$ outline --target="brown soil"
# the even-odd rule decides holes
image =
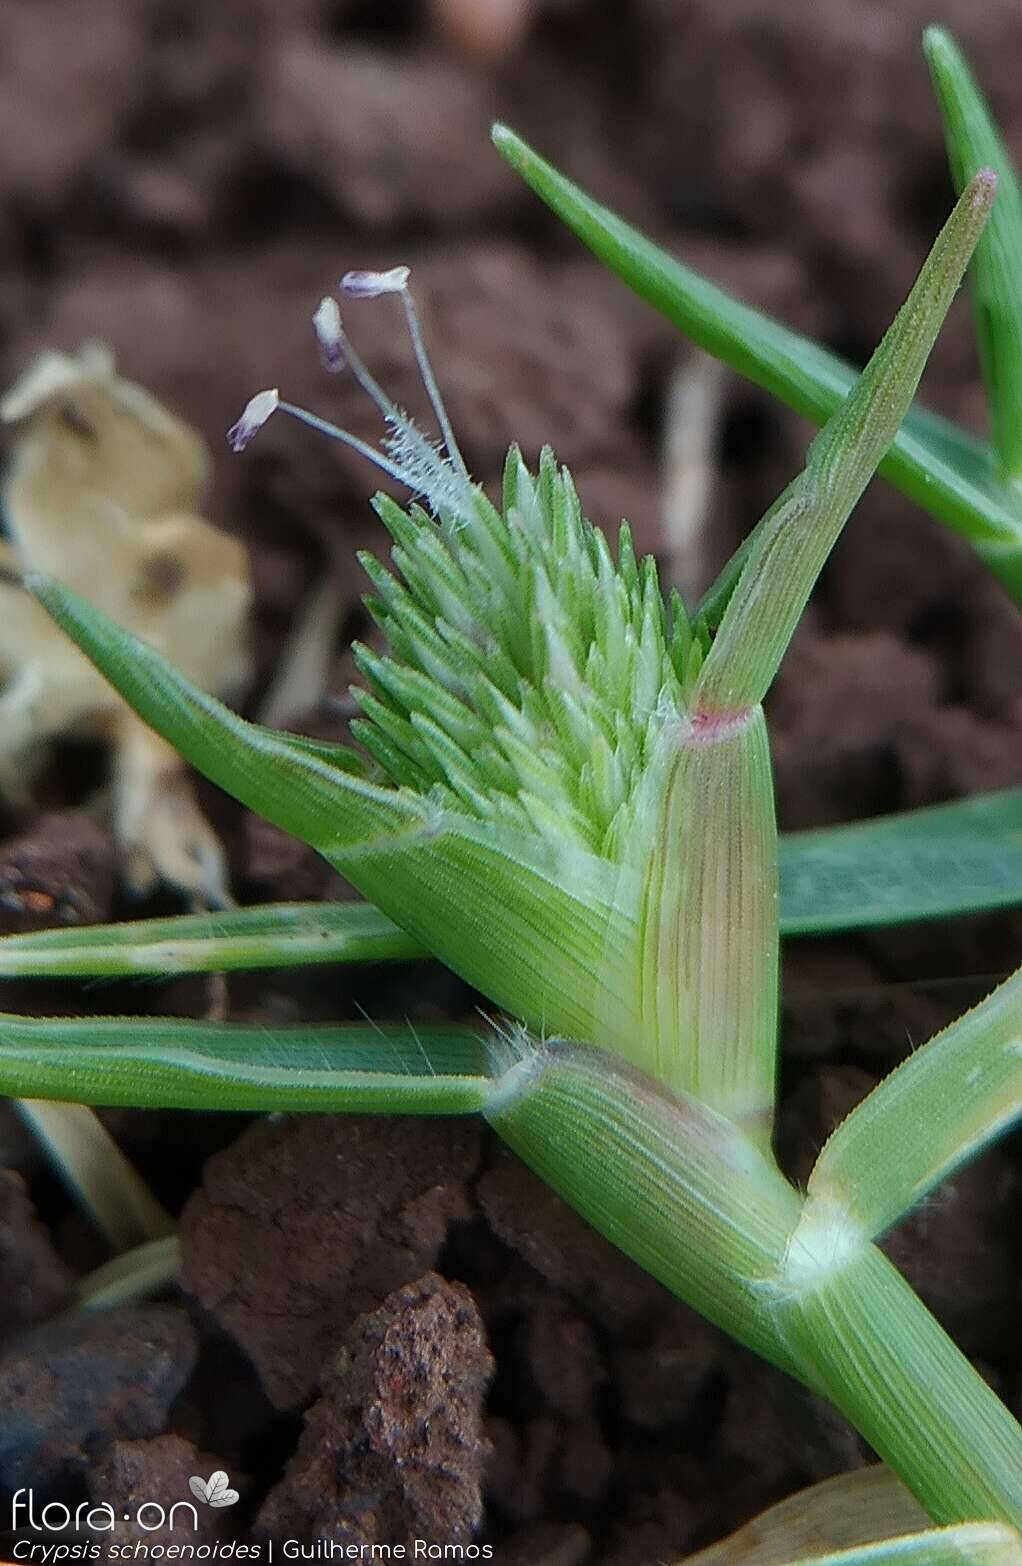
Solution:
[[[39,346],[108,338],[126,370],[199,424],[221,454],[211,514],[250,543],[257,589],[259,700],[308,589],[328,564],[342,577],[345,634],[364,629],[354,548],[381,539],[365,502],[374,478],[351,454],[282,422],[237,460],[221,437],[250,393],[268,383],[372,437],[372,415],[349,384],[324,378],[310,345],[309,312],[347,266],[411,262],[459,440],[477,477],[493,483],[511,438],[531,453],[548,439],[574,470],[589,514],[609,525],[627,511],[645,548],[662,549],[660,426],[670,372],[688,351],[564,236],[487,147],[489,120],[504,117],[584,183],[706,272],[860,359],[894,310],[949,200],[940,135],[918,42],[924,21],[957,25],[1018,153],[1022,153],[1016,0],[900,4],[758,0],[520,0],[519,4],[234,0],[14,0],[0,12],[0,363],[5,385]],[[864,1461],[862,1444],[834,1414],[724,1340],[603,1243],[475,1125],[310,1118],[247,1125],[222,1117],[116,1112],[107,1121],[164,1201],[184,1216],[185,1286],[172,1299],[93,1318],[61,1314],[72,1279],[103,1259],[103,1249],[11,1119],[5,1119],[0,1214],[0,1487],[32,1486],[39,1501],[183,1501],[189,1476],[225,1468],[242,1497],[234,1509],[203,1510],[203,1538],[464,1542],[478,1523],[503,1562],[612,1566],[668,1559],[733,1527],[796,1486]],[[1022,621],[961,544],[879,484],[846,530],[770,702],[782,823],[823,824],[1022,782]],[[787,953],[782,1151],[801,1178],[831,1124],[904,1054],[1018,963],[1022,916],[794,945]],[[889,1249],[996,1386],[1019,1407],[1018,1156],[1009,1141],[900,1228]],[[117,893],[112,845],[82,805],[96,780],[95,758],[63,754],[37,819],[8,819],[0,853],[0,926],[6,930],[148,912]],[[718,490],[700,572],[705,579],[800,463],[806,430],[766,398],[732,379],[717,443]],[[230,1015],[254,1019],[464,1015],[473,999],[450,977],[422,968],[391,974],[254,975],[230,983]],[[206,790],[242,901],[346,895],[318,859]],[[194,980],[161,986],[11,990],[7,1004],[27,1010],[202,1011],[209,986]],[[982,406],[966,311],[956,309],[926,382],[934,404],[976,426]],[[403,340],[386,302],[358,310],[359,343],[399,402],[422,406]],[[338,704],[301,721],[339,735]],[[350,672],[339,645],[333,690],[341,697]]]

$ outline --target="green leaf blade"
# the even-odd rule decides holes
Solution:
[[[484,993],[497,1006],[539,1032],[562,1032],[628,1049],[634,1042],[637,1021],[632,1014],[607,1018],[602,996],[614,988],[630,933],[624,920],[611,921],[621,877],[615,866],[574,842],[555,841],[503,821],[483,821],[404,788],[376,786],[332,765],[282,736],[248,723],[189,682],[157,652],[122,629],[67,588],[48,580],[35,584],[41,602],[134,709],[195,766],[245,804],[307,842],[406,933]]]
[[[842,402],[856,379],[856,370],[818,344],[731,297],[677,261],[554,169],[505,126],[496,126],[493,133],[494,145],[548,206],[610,270],[698,345],[812,421],[822,425]],[[941,522],[966,537],[1016,601],[1022,602],[1022,502],[999,478],[997,459],[988,445],[918,405],[908,415],[878,471]]]
[[[54,929],[0,938],[0,978],[125,977],[224,972],[329,964],[405,961],[425,956],[425,948],[369,903],[344,902],[336,903],[280,903],[227,911],[103,925]]]
[[[853,928],[872,928],[1022,905],[1022,789],[1007,790],[849,825],[783,835],[780,843],[781,929],[785,936],[827,934]]]
[[[26,1018],[0,1013],[0,1092],[7,1096],[59,1099],[89,1105],[263,1112],[369,1112],[415,1114],[463,1114],[483,1110],[493,1089],[492,1043],[473,1027],[351,1026],[282,1028],[155,1018]]]
[[[838,827],[783,834],[780,839],[781,931],[787,937],[820,935],[984,912],[1022,905],[1022,789],[1009,790]],[[0,938],[0,979],[134,977],[343,963],[405,961],[424,956],[427,947],[369,903],[283,903],[210,914],[43,931]]]
[[[483,823],[449,812],[442,814],[430,835],[383,842],[350,862],[344,854],[325,856],[365,894],[400,919],[402,928],[502,1009],[540,1034],[598,1039],[626,1053],[634,1049],[640,1025],[623,980],[634,932],[632,920],[615,906],[625,873],[573,844],[553,845],[511,828]]]
[[[1022,1117],[1022,974],[1016,973],[977,1006],[915,1051],[860,1102],[830,1136],[812,1172],[808,1187],[810,1198],[840,1211],[851,1225],[872,1239],[880,1235],[951,1174]]]
[[[894,438],[912,400],[933,345],[988,218],[996,189],[996,176],[984,169],[970,181],[935,241],[906,300],[856,383],[810,446],[803,471],[775,503],[756,532],[696,685],[695,700],[703,711],[730,713],[761,701],[773,679],[822,568],[845,523]]]
[[[329,759],[317,745],[246,722],[222,703],[187,680],[152,647],[121,628],[69,588],[49,578],[36,576],[27,583],[52,618],[81,648],[132,708],[198,770],[266,819],[322,850],[343,843],[350,849],[379,836],[422,829],[425,814],[419,804],[406,795],[363,781],[358,756],[330,752]]]
[[[1004,475],[1011,480],[1022,478],[1022,290],[1018,278],[1019,258],[1022,254],[1022,192],[1013,166],[986,103],[965,60],[950,34],[940,27],[930,27],[924,35],[924,47],[942,116],[949,159],[956,189],[960,190],[981,166],[993,167],[999,176],[999,191],[994,213],[976,251],[971,279],[976,330],[992,421],[994,443]]]

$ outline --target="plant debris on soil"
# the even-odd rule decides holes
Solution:
[[[626,513],[642,548],[668,554],[662,510],[666,392],[691,350],[576,247],[488,148],[489,121],[503,117],[594,193],[724,285],[861,362],[898,305],[950,200],[941,136],[918,40],[926,21],[957,28],[1017,156],[1022,155],[1021,20],[1015,0],[876,6],[765,0],[542,0],[505,6],[264,0],[32,0],[0,11],[0,364],[7,385],[38,349],[106,339],[126,373],[198,426],[221,454],[208,515],[246,540],[254,565],[257,677],[247,707],[257,712],[310,592],[328,575],[337,583],[339,634],[324,700],[288,726],[342,736],[351,635],[365,633],[356,547],[383,545],[366,500],[375,478],[353,454],[280,420],[242,460],[229,457],[222,435],[250,394],[266,384],[370,438],[377,434],[357,387],[319,371],[308,324],[314,305],[348,267],[410,263],[457,436],[475,477],[494,485],[509,441],[552,446],[573,471],[588,514],[610,528]],[[474,1123],[310,1117],[281,1120],[116,1111],[103,1118],[155,1191],[183,1219],[183,1285],[164,1299],[92,1315],[65,1310],[72,1281],[105,1259],[102,1245],[11,1118],[1,1118],[0,1555],[11,1547],[9,1492],[31,1485],[37,1500],[109,1502],[116,1513],[189,1499],[188,1478],[226,1470],[241,1499],[229,1509],[201,1508],[201,1540],[486,1543],[520,1566],[645,1566],[706,1544],[801,1485],[869,1460],[862,1443],[835,1413],[725,1339],[609,1247]],[[859,818],[1022,782],[1022,618],[964,546],[878,481],[841,539],[769,704],[783,828]],[[782,1155],[802,1179],[830,1126],[910,1049],[1020,961],[1020,914],[793,944],[785,955]],[[889,1239],[890,1253],[1008,1402],[1019,1411],[1019,1168],[1017,1139],[958,1176]],[[6,812],[0,852],[0,928],[6,931],[174,910],[170,898],[127,902],[108,835],[92,810],[97,758],[66,747],[56,756],[33,817]],[[808,430],[764,395],[729,376],[714,442],[714,503],[687,588],[697,592],[800,464]],[[451,976],[421,967],[236,976],[228,986],[229,1016],[251,1020],[472,1017],[475,998]],[[241,902],[349,895],[321,860],[202,785]],[[158,985],[9,986],[10,1009],[199,1014],[210,1004],[207,980]],[[975,427],[983,403],[963,304],[944,331],[924,388],[930,403]],[[415,410],[422,396],[398,321],[386,303],[349,309],[351,333],[395,399]]]

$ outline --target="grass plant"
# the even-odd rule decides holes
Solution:
[[[0,1017],[0,1088],[15,1096],[103,1104],[249,1110],[481,1114],[525,1162],[626,1253],[719,1326],[843,1410],[939,1526],[857,1552],[854,1560],[1017,1560],[1022,1519],[1022,1429],[874,1243],[935,1185],[1005,1130],[1022,1108],[1022,976],[1017,975],[911,1057],[854,1109],[823,1150],[805,1192],[786,1181],[770,1152],[776,1087],[779,858],[763,701],[828,553],[872,475],[890,456],[911,468],[898,439],[933,342],[993,208],[998,177],[984,168],[969,178],[909,297],[862,376],[834,383],[829,418],[794,478],[699,609],[662,596],[654,562],[636,558],[625,526],[614,550],[582,514],[570,477],[546,452],[534,473],[512,448],[498,506],[469,478],[427,360],[405,269],[346,277],[347,296],[395,295],[405,314],[443,439],[433,443],[386,396],[348,338],[336,299],[323,302],[314,322],[328,368],[354,374],[379,408],[386,434],[378,452],[267,390],[253,399],[231,434],[242,449],[268,417],[285,413],[355,446],[423,500],[407,511],[385,496],[375,503],[392,542],[391,566],[364,559],[387,652],[359,651],[360,750],[323,745],[246,722],[57,581],[35,579],[38,598],[139,714],[190,762],[243,803],[316,848],[373,906],[275,908],[0,941],[0,972],[24,975],[218,970],[310,960],[402,959],[430,952],[475,986],[503,1020],[475,1026],[250,1026],[168,1019]],[[636,267],[639,242],[502,131],[498,141],[535,185]],[[175,1258],[172,1238],[138,1255],[138,1271],[164,1279]],[[780,337],[809,386],[826,380],[815,350]],[[134,1266],[127,1257],[90,1294],[118,1298]],[[933,426],[914,413],[915,443],[918,463],[932,460]],[[644,251],[648,275],[663,282],[665,263]]]

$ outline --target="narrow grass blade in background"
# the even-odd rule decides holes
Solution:
[[[404,961],[425,956],[425,949],[369,903],[353,902],[270,904],[236,910],[94,926],[60,928],[0,938],[0,978],[161,976],[181,973],[224,972],[323,964]]]
[[[164,1238],[175,1230],[175,1224],[93,1111],[81,1104],[21,1098],[15,1106],[55,1164],[78,1202],[89,1212],[115,1252],[127,1250],[142,1242]],[[69,1071],[69,1096],[74,1096],[71,1087]]]
[[[1022,249],[1022,195],[1016,173],[982,95],[965,60],[951,36],[942,28],[932,26],[924,33],[924,47],[942,115],[949,160],[956,189],[961,190],[981,167],[992,167],[999,176],[999,190],[994,212],[976,251],[971,276],[975,324],[991,416],[993,440],[1004,476],[1010,480],[1022,479],[1022,285],[1018,274]]]
[[[529,185],[576,234],[624,282],[700,346],[820,425],[830,417],[849,392],[858,374],[852,367],[810,340],[736,300],[678,262],[559,173],[505,126],[496,126],[493,135],[496,147]],[[908,414],[879,470],[902,490],[944,524],[966,536],[1013,597],[1022,603],[1022,499],[999,480],[997,459],[986,444],[920,407]]]
[[[273,1028],[264,1026],[165,1019],[100,1018],[96,1019],[28,1018],[0,1013],[0,1090],[4,1095],[75,1100],[84,1104],[220,1110],[458,1114],[482,1110],[494,1086],[493,1041],[472,1028],[350,1025]]]
[[[782,836],[780,848],[781,924],[783,935],[818,934],[951,916],[1022,904],[1022,790],[1008,790],[837,828],[826,828]]]
[[[73,1296],[79,1308],[104,1309],[141,1299],[171,1286],[177,1279],[181,1266],[181,1245],[179,1237],[175,1234],[147,1242],[114,1258],[77,1281],[73,1289]]]
[[[809,1197],[837,1211],[861,1234],[874,1239],[909,1211],[956,1168],[970,1159],[1022,1117],[1022,973],[1016,973],[980,1004],[916,1050],[857,1105],[832,1134],[813,1169],[808,1186]]]

